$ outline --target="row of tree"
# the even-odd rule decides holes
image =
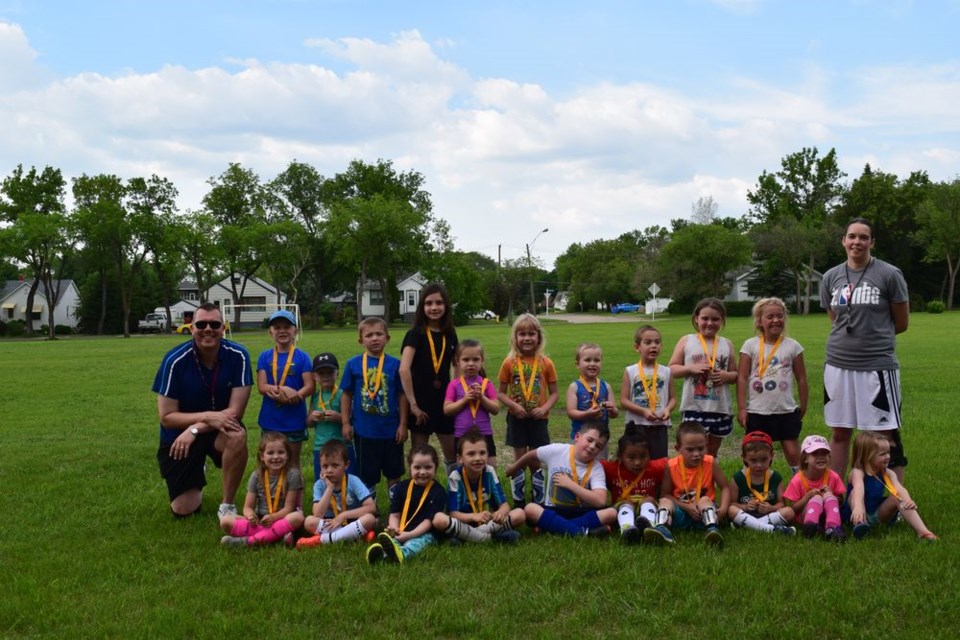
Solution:
[[[309,165],[295,161],[266,183],[253,170],[234,163],[209,182],[200,210],[178,212],[176,186],[156,175],[126,179],[105,174],[72,178],[72,209],[65,206],[67,185],[59,169],[16,168],[0,185],[0,275],[8,279],[25,272],[33,281],[27,308],[41,285],[48,300],[58,299],[60,281],[74,278],[83,292],[83,325],[90,332],[129,332],[133,319],[157,306],[174,304],[180,280],[193,279],[202,292],[229,273],[234,303],[242,304],[248,280],[256,275],[277,285],[299,304],[308,322],[318,322],[329,296],[358,293],[361,282],[377,282],[385,295],[388,320],[398,309],[397,279],[419,269],[427,278],[445,281],[457,301],[456,313],[462,322],[477,310],[490,308],[502,315],[528,308],[548,290],[569,292],[569,304],[584,309],[647,297],[647,286],[656,281],[666,295],[680,301],[728,293],[730,272],[746,265],[757,266],[750,284],[751,293],[780,295],[795,300],[801,312],[810,312],[813,273],[843,258],[839,241],[844,221],[859,215],[875,221],[876,254],[902,268],[917,300],[942,299],[952,308],[955,278],[960,264],[960,181],[932,183],[922,171],[903,179],[867,167],[849,186],[832,150],[822,157],[814,147],[784,157],[778,172],[763,172],[747,197],[751,208],[740,218],[716,218],[717,204],[709,197],[695,202],[691,219],[672,219],[669,227],[655,226],[606,239],[571,245],[548,272],[537,259],[497,261],[478,253],[454,251],[447,222],[435,215],[424,177],[416,171],[397,172],[389,161],[352,161],[345,171],[327,179]],[[53,305],[47,305],[49,333],[54,337]],[[535,286],[534,301],[525,293]]]

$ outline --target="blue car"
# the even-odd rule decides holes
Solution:
[[[640,305],[632,303],[619,303],[611,307],[611,313],[615,314],[622,313],[634,313],[640,311]]]

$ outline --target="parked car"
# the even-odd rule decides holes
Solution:
[[[611,309],[611,313],[615,314],[622,313],[637,313],[640,309],[640,305],[632,303],[620,303],[612,306]]]
[[[497,316],[493,311],[489,310],[481,310],[471,316],[476,319],[480,319],[489,320],[493,319]]]
[[[138,332],[143,333],[156,332],[161,333],[166,331],[167,327],[167,319],[165,315],[157,313],[148,313],[144,318],[138,322]]]

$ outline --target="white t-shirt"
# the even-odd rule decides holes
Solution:
[[[803,347],[793,339],[784,337],[771,359],[774,344],[764,343],[764,361],[766,366],[762,380],[758,376],[760,362],[758,357],[759,337],[754,337],[746,340],[739,352],[751,358],[752,366],[747,382],[747,408],[750,413],[767,415],[793,412],[797,407],[793,391],[794,387],[793,360],[803,353]]]
[[[605,474],[599,460],[595,460],[591,463],[585,463],[575,460],[576,477],[572,471],[570,463],[571,452],[575,445],[557,443],[538,447],[537,452],[537,457],[547,468],[545,507],[571,507],[582,506],[570,490],[556,487],[553,481],[553,476],[558,473],[564,474],[578,481],[581,485],[590,490],[600,488],[606,490]]]

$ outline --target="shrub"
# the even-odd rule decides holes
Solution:
[[[942,301],[938,300],[933,300],[928,302],[926,306],[926,312],[933,314],[939,314],[943,313],[946,309],[945,305]]]
[[[58,324],[54,326],[55,335],[71,335],[73,332],[73,330],[69,325]]]
[[[25,322],[22,320],[11,320],[7,325],[7,335],[14,337],[19,337],[25,335]]]
[[[317,308],[318,322],[321,326],[333,324],[336,322],[337,312],[335,305],[329,302],[321,302]]]
[[[341,326],[349,324],[354,326],[357,322],[357,314],[355,308],[348,306],[344,306],[342,310],[340,318]]]

